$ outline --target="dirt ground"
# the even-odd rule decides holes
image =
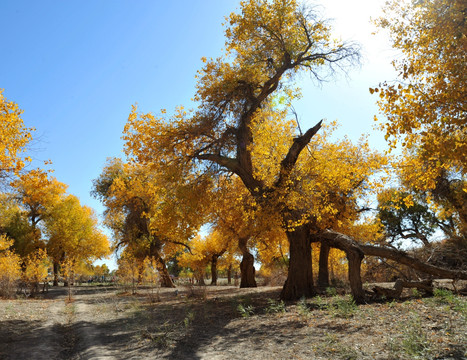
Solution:
[[[136,296],[116,287],[81,286],[74,289],[71,303],[67,299],[67,291],[63,288],[52,288],[39,299],[0,300],[0,359],[220,359],[416,359],[467,359],[467,299],[442,292],[434,297],[421,297],[415,291],[405,301],[387,301],[355,306],[349,297],[329,291],[327,295],[285,304],[277,301],[280,287],[260,287],[253,289],[240,289],[229,286],[200,287],[180,286],[176,289],[138,289]]]

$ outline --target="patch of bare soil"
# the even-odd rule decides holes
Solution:
[[[403,301],[384,302],[355,306],[348,296],[337,295],[331,291],[325,296],[287,304],[277,301],[280,287],[261,287],[253,289],[240,289],[228,286],[206,287],[180,287],[176,289],[139,289],[135,296],[116,288],[83,286],[75,288],[72,303],[66,303],[64,294],[56,294],[56,299],[30,300],[0,300],[0,359],[248,359],[467,359],[467,300],[444,291],[431,298],[421,298],[416,292]]]
[[[9,359],[13,360],[24,359],[50,360],[55,359],[62,359],[66,348],[65,328],[68,320],[63,299],[65,293],[63,289],[54,289],[53,293],[49,294],[48,298],[9,300],[0,300],[0,359]]]

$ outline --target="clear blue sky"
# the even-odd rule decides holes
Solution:
[[[158,111],[162,108],[171,109],[180,104],[189,105],[194,94],[195,74],[201,66],[201,56],[214,57],[219,56],[224,43],[222,23],[227,15],[238,7],[238,0],[189,0],[169,1],[147,0],[68,0],[64,1],[2,0],[0,4],[2,38],[0,60],[0,84],[6,98],[16,102],[24,111],[23,118],[27,126],[36,127],[33,157],[39,160],[52,160],[55,178],[69,185],[69,192],[79,197],[82,203],[92,207],[100,214],[104,208],[89,195],[93,179],[99,176],[107,157],[121,156],[122,142],[120,137],[132,104],[137,103],[142,111]],[[373,115],[377,113],[376,97],[369,94],[368,88],[376,86],[379,82],[396,78],[388,63],[394,55],[384,36],[371,36],[374,29],[369,22],[369,16],[377,16],[382,0],[322,0],[326,16],[334,19],[336,34],[345,39],[358,41],[362,44],[364,58],[362,67],[349,72],[348,77],[340,76],[336,81],[317,87],[304,75],[299,82],[304,87],[303,98],[296,105],[303,127],[311,126],[323,118],[339,120],[342,125],[338,136],[346,134],[355,140],[363,133],[371,133],[370,141],[375,147],[385,148],[382,136],[373,131]]]

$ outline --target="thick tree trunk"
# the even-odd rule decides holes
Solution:
[[[257,284],[255,278],[254,257],[248,250],[247,244],[248,238],[240,238],[238,244],[240,249],[242,253],[242,260],[240,264],[241,277],[240,288],[246,288],[257,287]]]
[[[53,286],[58,286],[58,278],[59,266],[58,262],[53,261]]]
[[[365,293],[363,289],[361,278],[361,263],[363,259],[364,255],[361,251],[347,251],[348,267],[348,275],[351,288],[352,295],[355,302],[360,304],[365,302]]]
[[[283,287],[280,297],[283,300],[297,300],[303,297],[310,297],[314,295],[312,266],[311,245],[309,230],[307,226],[299,226],[294,229],[294,231],[287,231],[286,234],[289,241],[289,266],[287,279]]]
[[[251,253],[247,252],[243,256],[242,260],[240,264],[241,277],[240,288],[246,288],[257,287],[257,284],[255,278],[254,257]]]
[[[323,242],[321,242],[320,247],[319,262],[319,266],[318,279],[317,286],[321,289],[325,289],[330,286],[329,285],[329,274],[328,263],[330,248],[328,244]]]
[[[351,288],[352,295],[356,303],[363,303],[365,300],[365,293],[362,286],[361,275],[361,261],[363,260],[364,254],[360,248],[358,243],[354,241],[350,238],[335,232],[327,231],[322,234],[318,235],[323,239],[321,244],[325,243],[329,246],[342,250],[346,253],[348,261],[348,276]]]
[[[217,265],[218,257],[217,255],[213,255],[211,259],[211,285],[217,285]]]
[[[160,257],[157,260],[157,269],[161,277],[161,287],[171,288],[175,288],[176,287],[173,282],[171,277],[168,271],[164,260]]]
[[[228,285],[231,285],[232,281],[232,264],[230,264],[228,268],[227,275]]]

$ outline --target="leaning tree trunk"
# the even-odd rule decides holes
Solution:
[[[217,267],[218,257],[217,255],[213,255],[211,259],[211,285],[217,285]]]
[[[398,263],[406,265],[421,272],[435,276],[439,278],[458,279],[467,280],[467,272],[460,270],[452,270],[443,268],[428,264],[408,255],[403,251],[371,245],[360,245],[361,250],[363,251],[364,255],[381,257],[382,258],[390,259]]]
[[[314,295],[312,266],[311,241],[308,225],[297,226],[293,231],[285,231],[289,242],[289,263],[287,280],[286,281],[281,292],[280,297],[283,300],[297,300],[303,297],[310,297]]]
[[[409,255],[403,251],[372,245],[364,245],[358,244],[355,240],[348,236],[331,230],[328,230],[320,234],[320,237],[324,239],[333,247],[341,248],[339,247],[356,248],[362,252],[364,256],[374,256],[392,260],[397,262],[397,263],[406,265],[411,268],[419,271],[428,274],[441,278],[458,279],[467,280],[467,272],[460,270],[452,270],[439,267],[425,263]]]
[[[322,241],[320,245],[319,262],[319,270],[318,275],[317,286],[321,289],[325,289],[330,286],[329,285],[329,276],[328,261],[329,257],[330,249],[329,245],[323,242]]]
[[[248,251],[247,244],[248,238],[239,238],[238,243],[239,247],[242,253],[242,260],[240,264],[241,280],[240,284],[240,288],[245,288],[258,287],[255,279],[254,256]]]
[[[165,262],[162,257],[159,257],[156,262],[157,266],[157,269],[161,277],[161,287],[171,288],[175,288],[175,286],[169,273],[166,266]]]

